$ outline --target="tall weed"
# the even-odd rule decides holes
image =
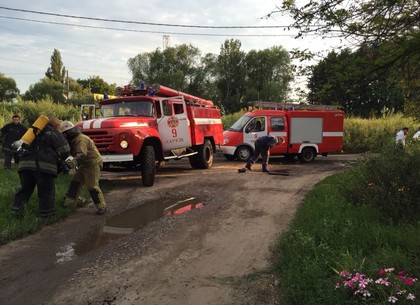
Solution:
[[[377,118],[364,119],[356,117],[346,117],[344,123],[344,151],[347,153],[382,152],[383,148],[394,142],[396,133],[404,127],[408,127],[410,131],[410,134],[414,134],[420,124],[413,119],[414,118],[405,117],[401,114],[393,114]]]
[[[11,121],[12,116],[16,114],[20,115],[22,123],[29,126],[42,114],[43,114],[49,117],[51,116],[59,118],[63,120],[70,120],[75,122],[80,120],[80,109],[71,105],[65,104],[60,104],[54,103],[51,99],[47,98],[37,102],[27,101],[21,101],[17,103],[12,103],[2,102],[0,105],[0,126],[3,126]]]

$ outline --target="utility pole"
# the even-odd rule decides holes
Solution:
[[[168,35],[163,35],[163,49],[165,49],[169,47],[170,47],[170,36]]]
[[[68,70],[66,71],[67,73],[67,102],[69,99],[69,79]]]

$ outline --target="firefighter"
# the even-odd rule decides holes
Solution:
[[[15,164],[19,164],[19,157],[16,151],[12,149],[11,144],[20,139],[26,133],[27,129],[20,121],[20,115],[13,115],[12,122],[7,124],[1,128],[0,132],[3,138],[4,137],[3,145],[4,157],[4,169],[11,169],[11,161],[13,157]]]
[[[252,170],[252,165],[258,160],[261,155],[262,159],[262,171],[265,172],[269,172],[268,168],[269,150],[272,147],[276,146],[279,142],[278,138],[270,135],[266,136],[263,136],[258,138],[255,142],[255,150],[254,154],[248,161],[245,167],[246,169],[251,170]]]
[[[20,159],[18,170],[21,186],[14,196],[12,209],[12,213],[16,215],[22,215],[24,204],[28,202],[34,190],[37,185],[39,205],[38,213],[39,217],[48,217],[54,212],[55,200],[55,184],[54,180],[57,175],[57,164],[60,160],[64,160],[70,155],[70,148],[64,136],[54,127],[54,123],[51,119],[42,130],[38,130],[30,144],[23,144],[15,142],[12,146],[19,147]],[[48,117],[42,116],[46,119]]]
[[[100,172],[103,165],[103,160],[93,141],[81,132],[81,128],[68,121],[63,121],[60,125],[59,129],[65,137],[70,145],[72,158],[66,160],[70,167],[76,170],[68,189],[64,203],[64,207],[76,208],[80,192],[83,186],[86,186],[97,209],[97,215],[103,215],[106,211],[106,206],[104,197],[99,185]]]

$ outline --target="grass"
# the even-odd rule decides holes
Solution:
[[[333,288],[338,279],[337,271],[346,270],[350,272],[361,272],[373,277],[377,276],[378,269],[385,267],[394,267],[400,270],[404,270],[420,279],[420,215],[409,217],[410,221],[395,222],[393,218],[381,212],[376,205],[368,203],[356,204],[346,198],[346,192],[342,191],[343,187],[349,189],[365,182],[353,178],[355,171],[350,170],[333,175],[321,182],[310,192],[297,212],[289,231],[281,236],[273,250],[276,258],[273,267],[281,280],[281,291],[282,297],[281,304],[285,305],[300,304],[321,304],[325,305],[350,304],[389,304],[386,294],[380,295],[373,295],[365,300],[360,297],[355,297],[348,291]],[[417,281],[413,291],[420,299],[420,285]],[[411,301],[400,301],[399,304],[418,304]]]
[[[0,244],[4,244],[12,240],[20,238],[37,231],[46,225],[48,225],[59,221],[66,217],[74,211],[62,208],[61,205],[63,199],[71,178],[69,175],[59,175],[56,182],[55,214],[47,219],[37,218],[38,201],[36,188],[29,201],[26,205],[24,214],[21,218],[17,218],[11,214],[11,207],[13,203],[13,197],[15,192],[20,185],[18,174],[15,169],[6,171],[2,168],[0,171]]]

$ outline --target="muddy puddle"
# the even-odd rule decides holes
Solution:
[[[56,263],[60,264],[71,260],[78,256],[81,256],[89,252],[97,249],[111,242],[138,230],[153,221],[166,216],[181,214],[194,209],[201,208],[204,204],[201,200],[195,197],[183,199],[161,199],[148,202],[136,208],[127,210],[119,214],[108,219],[102,224],[84,238],[77,242],[68,244],[60,248],[56,255]]]

